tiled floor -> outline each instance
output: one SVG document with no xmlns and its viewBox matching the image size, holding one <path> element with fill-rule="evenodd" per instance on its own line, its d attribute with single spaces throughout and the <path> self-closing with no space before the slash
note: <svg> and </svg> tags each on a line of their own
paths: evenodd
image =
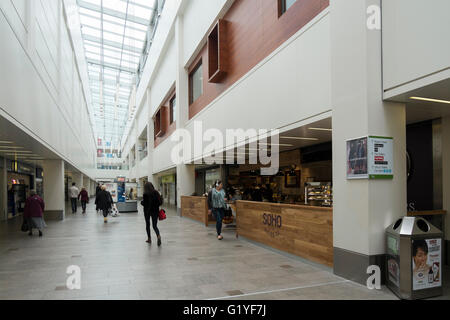
<svg viewBox="0 0 450 320">
<path fill-rule="evenodd" d="M 118 218 L 110 218 L 109 224 L 104 224 L 102 216 L 96 213 L 90 204 L 87 216 L 67 214 L 66 220 L 61 222 L 48 222 L 42 239 L 36 235 L 32 237 L 20 232 L 20 221 L 11 221 L 0 225 L 0 299 L 295 299 L 396 299 L 389 289 L 373 290 L 338 277 L 330 272 L 299 260 L 266 249 L 241 239 L 236 239 L 232 231 L 225 231 L 223 241 L 217 241 L 214 235 L 214 227 L 207 228 L 193 221 L 177 217 L 173 210 L 168 210 L 168 219 L 159 224 L 163 241 L 162 247 L 146 244 L 145 225 L 142 213 L 124 213 Z M 81 267 L 81 290 L 68 290 L 65 285 L 67 278 L 66 270 L 71 264 Z"/>
</svg>

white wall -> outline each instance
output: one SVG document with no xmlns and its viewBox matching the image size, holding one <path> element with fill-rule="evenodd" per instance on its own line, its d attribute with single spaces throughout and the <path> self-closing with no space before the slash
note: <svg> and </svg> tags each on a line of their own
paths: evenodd
<svg viewBox="0 0 450 320">
<path fill-rule="evenodd" d="M 450 62 L 450 1 L 444 0 L 425 1 L 421 0 L 388 0 L 382 2 L 383 24 L 383 54 L 384 90 L 389 90 L 435 73 L 447 71 L 447 79 L 449 74 Z M 424 83 L 422 78 L 421 86 L 430 83 Z M 396 90 L 397 94 L 403 93 Z"/>
<path fill-rule="evenodd" d="M 168 44 L 167 49 L 162 54 L 162 60 L 160 65 L 156 71 L 155 77 L 151 84 L 150 90 L 151 117 L 155 114 L 157 110 L 164 100 L 172 86 L 174 85 L 176 76 L 176 68 L 177 66 L 176 61 L 174 37 L 172 36 L 167 40 Z"/>
<path fill-rule="evenodd" d="M 202 121 L 204 130 L 214 127 L 224 132 L 230 128 L 280 128 L 322 113 L 328 112 L 332 109 L 331 102 L 330 29 L 328 11 L 324 11 L 268 57 L 187 123 L 186 129 L 193 132 L 193 121 Z M 184 63 L 192 58 L 210 26 L 229 2 L 215 0 L 206 2 L 194 0 L 188 2 L 182 13 L 183 18 L 181 31 L 182 39 L 181 57 L 182 61 L 180 68 L 184 68 Z M 175 82 L 177 71 L 177 48 L 173 34 L 169 32 L 165 50 L 161 51 L 160 61 L 153 71 L 153 79 L 149 85 L 149 95 L 150 115 L 154 114 Z M 158 146 L 150 157 L 152 174 L 176 167 L 171 160 L 171 151 L 175 144 L 169 137 Z M 136 140 L 130 133 L 123 149 L 126 156 Z M 130 168 L 130 177 L 143 174 L 135 169 Z M 179 101 L 188 97 L 177 97 Z M 143 81 L 140 86 L 147 87 Z M 141 100 L 137 105 L 144 105 Z M 142 94 L 142 100 L 147 95 Z"/>
<path fill-rule="evenodd" d="M 194 128 L 194 121 L 202 121 L 203 129 L 216 128 L 225 133 L 225 129 L 246 128 L 265 129 L 280 128 L 305 119 L 331 110 L 330 33 L 329 17 L 326 10 L 298 32 L 271 55 L 260 63 L 245 76 L 231 87 L 188 122 L 186 129 L 193 134 Z"/>
<path fill-rule="evenodd" d="M 85 171 L 94 166 L 95 147 L 92 130 L 90 126 L 87 105 L 85 101 L 75 58 L 63 13 L 62 1 L 52 0 L 18 1 L 0 1 L 0 41 L 2 45 L 0 55 L 0 113 L 13 120 L 14 124 L 29 132 L 45 146 L 56 153 L 63 159 L 81 171 Z"/>
<path fill-rule="evenodd" d="M 182 37 L 184 45 L 183 50 L 183 59 L 185 66 L 193 56 L 197 49 L 200 43 L 219 14 L 224 6 L 227 4 L 227 0 L 210 0 L 206 1 L 202 0 L 188 0 L 187 4 L 183 11 L 183 20 L 184 20 Z"/>
</svg>

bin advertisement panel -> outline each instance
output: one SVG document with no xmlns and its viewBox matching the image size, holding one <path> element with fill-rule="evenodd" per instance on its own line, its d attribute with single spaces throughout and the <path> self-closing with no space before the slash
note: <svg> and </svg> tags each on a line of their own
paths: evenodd
<svg viewBox="0 0 450 320">
<path fill-rule="evenodd" d="M 442 250 L 441 239 L 421 239 L 419 240 L 412 240 L 412 256 L 413 286 L 413 290 L 421 290 L 442 286 L 441 273 L 441 258 Z"/>
<path fill-rule="evenodd" d="M 399 263 L 398 246 L 399 248 L 398 242 L 396 238 L 391 236 L 388 236 L 387 240 L 388 246 L 388 259 L 387 257 L 388 267 L 389 281 L 395 285 L 395 286 L 400 287 L 400 270 Z"/>
</svg>

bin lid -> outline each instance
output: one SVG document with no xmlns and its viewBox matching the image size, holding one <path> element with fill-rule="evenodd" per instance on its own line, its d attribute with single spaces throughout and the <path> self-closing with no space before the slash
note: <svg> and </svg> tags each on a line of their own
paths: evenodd
<svg viewBox="0 0 450 320">
<path fill-rule="evenodd" d="M 410 217 L 406 216 L 401 218 L 400 218 L 389 226 L 386 230 L 387 232 L 396 234 L 409 236 L 416 235 L 431 235 L 442 234 L 441 230 L 436 227 L 424 219 L 420 217 Z"/>
</svg>

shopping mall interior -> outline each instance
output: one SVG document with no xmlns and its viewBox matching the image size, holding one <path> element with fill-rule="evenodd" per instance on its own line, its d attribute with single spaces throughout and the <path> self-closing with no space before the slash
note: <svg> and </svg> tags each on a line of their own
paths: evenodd
<svg viewBox="0 0 450 320">
<path fill-rule="evenodd" d="M 9 0 L 0 2 L 0 249 L 0 300 L 445 300 L 450 299 L 450 44 L 450 1 L 392 0 Z M 109 204 L 103 209 L 103 194 Z"/>
</svg>

